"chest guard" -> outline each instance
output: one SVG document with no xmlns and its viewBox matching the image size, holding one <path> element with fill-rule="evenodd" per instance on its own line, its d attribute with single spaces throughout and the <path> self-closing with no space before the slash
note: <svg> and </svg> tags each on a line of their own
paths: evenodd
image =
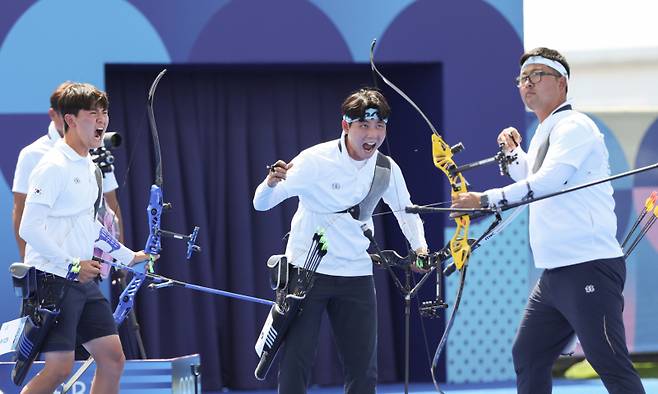
<svg viewBox="0 0 658 394">
<path fill-rule="evenodd" d="M 378 152 L 373 179 L 370 189 L 368 193 L 361 202 L 345 210 L 336 213 L 349 213 L 355 219 L 363 222 L 370 219 L 379 201 L 388 187 L 391 173 L 391 164 L 389 158 L 380 152 Z"/>
</svg>

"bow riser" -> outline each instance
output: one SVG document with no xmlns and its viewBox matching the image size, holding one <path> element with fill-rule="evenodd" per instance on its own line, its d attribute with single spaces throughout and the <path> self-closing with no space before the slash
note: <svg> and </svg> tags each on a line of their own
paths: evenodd
<svg viewBox="0 0 658 394">
<path fill-rule="evenodd" d="M 453 172 L 456 165 L 452 158 L 453 152 L 449 145 L 437 134 L 432 134 L 432 152 L 434 165 L 439 169 L 448 177 L 451 188 L 451 196 L 454 200 L 458 194 L 467 192 L 467 183 L 462 174 L 458 172 Z M 457 268 L 461 270 L 463 266 L 467 263 L 471 248 L 468 242 L 468 237 L 470 222 L 470 217 L 466 215 L 454 218 L 456 225 L 456 229 L 449 243 L 451 254 Z"/>
<path fill-rule="evenodd" d="M 149 234 L 144 249 L 145 252 L 151 255 L 156 255 L 160 253 L 161 249 L 161 235 L 160 231 L 161 227 L 161 217 L 164 205 L 162 189 L 155 184 L 151 186 L 150 193 L 149 204 L 146 210 L 149 224 Z"/>
</svg>

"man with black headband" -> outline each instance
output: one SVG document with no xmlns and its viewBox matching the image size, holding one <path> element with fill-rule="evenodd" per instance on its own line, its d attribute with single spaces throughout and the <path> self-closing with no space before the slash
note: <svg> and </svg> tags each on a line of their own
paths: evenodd
<svg viewBox="0 0 658 394">
<path fill-rule="evenodd" d="M 626 275 L 626 269 L 622 250 L 615 237 L 617 221 L 614 211 L 613 190 L 609 182 L 574 192 L 536 202 L 529 206 L 529 235 L 535 266 L 544 270 L 529 299 L 512 349 L 519 393 L 552 393 L 551 369 L 553 364 L 575 333 L 579 339 L 587 359 L 600 376 L 608 391 L 615 394 L 637 394 L 645 392 L 640 379 L 631 362 L 626 344 L 622 313 L 624 304 L 622 293 Z M 537 116 L 539 123 L 526 153 L 520 148 L 521 136 L 515 128 L 508 128 L 499 133 L 498 140 L 510 154 L 518 154 L 519 160 L 510 166 L 510 175 L 517 182 L 503 188 L 489 190 L 484 193 L 463 193 L 454 202 L 454 207 L 469 208 L 500 205 L 507 201 L 514 202 L 533 195 L 539 196 L 609 176 L 608 154 L 603 135 L 589 117 L 574 110 L 566 99 L 570 70 L 566 59 L 557 51 L 546 48 L 537 48 L 524 54 L 520 59 L 521 68 L 517 83 L 523 103 Z"/>
<path fill-rule="evenodd" d="M 418 215 L 404 213 L 404 208 L 412 202 L 399 166 L 390 158 L 377 151 L 386 137 L 386 127 L 390 109 L 383 95 L 375 89 L 363 88 L 348 96 L 342 104 L 342 134 L 339 139 L 319 144 L 303 151 L 289 163 L 279 160 L 256 190 L 253 203 L 258 211 L 268 210 L 289 197 L 299 197 L 298 208 L 292 220 L 286 255 L 293 265 L 302 265 L 312 236 L 318 228 L 324 228 L 329 245 L 327 254 L 319 265 L 313 286 L 305 301 L 302 314 L 296 317 L 289 330 L 280 356 L 279 393 L 292 394 L 305 393 L 310 377 L 323 311 L 327 311 L 343 366 L 345 378 L 345 392 L 351 394 L 374 394 L 377 378 L 377 310 L 371 260 L 367 252 L 369 241 L 363 234 L 362 225 L 372 229 L 372 210 L 381 197 L 391 207 L 405 236 L 413 249 L 422 254 L 427 252 L 423 226 Z"/>
</svg>

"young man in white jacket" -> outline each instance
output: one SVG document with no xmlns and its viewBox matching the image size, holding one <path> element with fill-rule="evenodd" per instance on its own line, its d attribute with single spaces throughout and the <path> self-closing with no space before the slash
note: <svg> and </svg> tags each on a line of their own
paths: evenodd
<svg viewBox="0 0 658 394">
<path fill-rule="evenodd" d="M 381 198 L 391 207 L 405 236 L 413 249 L 420 253 L 428 253 L 423 226 L 418 215 L 405 213 L 404 208 L 412 202 L 399 166 L 390 158 L 379 153 L 378 149 L 385 140 L 390 109 L 384 97 L 378 90 L 365 88 L 348 96 L 342 105 L 342 133 L 339 139 L 318 144 L 303 151 L 289 163 L 279 160 L 256 190 L 253 203 L 257 210 L 268 210 L 288 198 L 295 197 L 299 199 L 298 208 L 292 220 L 286 255 L 295 267 L 302 265 L 313 235 L 318 228 L 324 228 L 329 251 L 318 266 L 313 287 L 304 302 L 303 313 L 296 317 L 288 332 L 280 356 L 279 393 L 292 394 L 305 394 L 310 377 L 323 311 L 327 311 L 342 363 L 345 376 L 345 392 L 351 394 L 374 394 L 377 378 L 377 310 L 371 260 L 367 252 L 369 241 L 363 234 L 362 224 L 372 229 L 372 209 Z M 373 181 L 377 167 L 388 168 L 388 177 Z M 347 210 L 356 206 L 360 208 L 348 214 Z M 291 269 L 293 277 L 298 269 Z M 378 187 L 380 192 L 369 192 Z"/>
<path fill-rule="evenodd" d="M 20 236 L 27 241 L 25 263 L 37 269 L 42 293 L 50 293 L 56 297 L 62 294 L 61 311 L 40 350 L 45 359 L 45 368 L 24 387 L 22 393 L 51 393 L 70 375 L 74 359 L 74 351 L 77 337 L 97 362 L 97 367 L 91 390 L 92 393 L 117 393 L 125 359 L 109 303 L 100 292 L 96 279 L 100 273 L 100 264 L 92 259 L 94 247 L 102 249 L 124 265 L 149 259 L 146 254 L 128 249 L 110 235 L 94 217 L 101 194 L 98 169 L 90 158 L 89 150 L 100 146 L 109 121 L 107 95 L 90 84 L 72 83 L 62 91 L 58 104 L 64 123 L 64 137 L 45 154 L 30 176 L 28 193 L 20 227 Z M 64 279 L 71 266 L 79 266 L 78 280 L 72 283 Z M 61 290 L 66 286 L 70 286 L 67 292 Z"/>
<path fill-rule="evenodd" d="M 25 254 L 25 242 L 19 235 L 19 229 L 27 195 L 30 175 L 43 156 L 54 146 L 56 142 L 62 139 L 64 134 L 64 124 L 62 115 L 58 107 L 59 98 L 64 89 L 74 82 L 68 81 L 59 85 L 51 95 L 48 115 L 51 119 L 47 133 L 20 150 L 16 165 L 12 187 L 14 202 L 12 214 L 12 218 L 19 254 L 22 260 Z M 112 171 L 103 175 L 103 194 L 106 202 L 118 224 L 119 236 L 120 241 L 122 234 L 121 230 L 122 224 L 122 218 L 116 190 L 118 185 L 114 172 Z"/>
</svg>

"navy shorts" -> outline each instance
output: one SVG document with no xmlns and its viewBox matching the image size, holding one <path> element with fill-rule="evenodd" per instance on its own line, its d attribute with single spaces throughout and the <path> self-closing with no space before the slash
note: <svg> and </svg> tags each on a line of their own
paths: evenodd
<svg viewBox="0 0 658 394">
<path fill-rule="evenodd" d="M 63 288 L 68 282 L 69 288 L 61 304 L 61 312 L 49 333 L 40 352 L 61 351 L 74 351 L 76 344 L 84 344 L 94 339 L 110 335 L 117 335 L 117 329 L 109 302 L 102 294 L 97 283 L 93 281 L 82 284 L 78 282 L 70 282 L 63 278 L 57 277 L 52 277 L 43 282 L 43 290 L 51 294 L 61 294 Z"/>
</svg>

